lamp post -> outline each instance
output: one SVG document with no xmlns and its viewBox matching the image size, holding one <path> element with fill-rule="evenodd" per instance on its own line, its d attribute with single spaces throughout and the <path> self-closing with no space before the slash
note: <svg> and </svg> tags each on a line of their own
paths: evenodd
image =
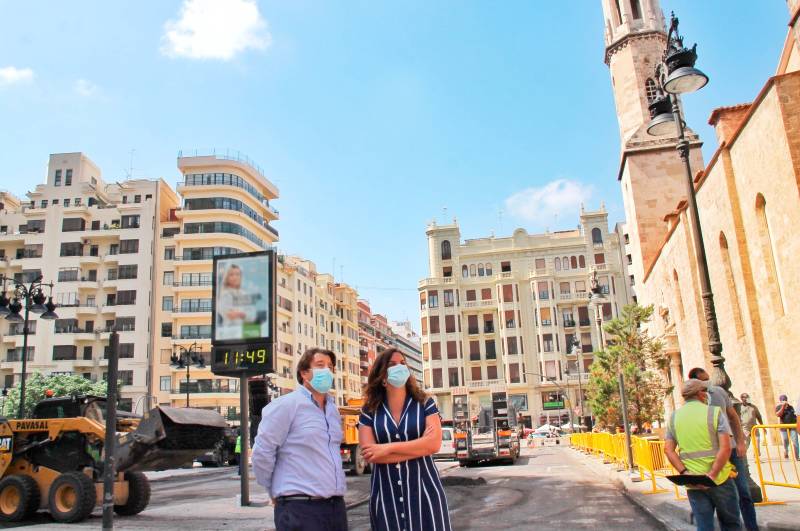
<svg viewBox="0 0 800 531">
<path fill-rule="evenodd" d="M 621 361 L 618 361 L 618 384 L 620 396 L 622 419 L 625 435 L 628 469 L 633 470 L 632 439 L 629 420 L 628 419 L 628 403 L 625 388 L 625 384 Z M 595 318 L 598 331 L 598 337 L 600 344 L 600 348 L 604 349 L 606 345 L 602 324 L 602 305 L 605 298 L 602 287 L 597 280 L 597 271 L 593 267 L 590 276 L 591 293 L 590 304 L 595 306 Z"/>
<path fill-rule="evenodd" d="M 27 284 L 5 276 L 0 276 L 3 284 L 2 293 L 0 293 L 0 315 L 5 315 L 5 319 L 12 322 L 23 322 L 23 345 L 21 359 L 22 363 L 20 385 L 20 399 L 18 413 L 18 418 L 24 418 L 24 409 L 26 389 L 27 354 L 30 314 L 31 312 L 39 314 L 41 319 L 48 320 L 53 320 L 58 318 L 52 298 L 52 289 L 54 285 L 42 282 L 42 275 L 38 275 Z M 13 288 L 13 299 L 9 299 L 6 295 L 6 285 L 9 281 Z M 49 287 L 50 295 L 46 296 L 44 292 L 44 287 Z M 20 313 L 24 308 L 24 317 L 20 317 Z"/>
<path fill-rule="evenodd" d="M 197 355 L 196 350 L 199 346 L 198 342 L 193 342 L 188 348 L 178 345 L 177 346 L 171 357 L 171 366 L 179 369 L 186 368 L 186 407 L 190 407 L 190 369 L 193 363 L 198 368 L 205 368 L 205 362 L 202 356 Z"/>
<path fill-rule="evenodd" d="M 711 355 L 711 382 L 730 393 L 731 380 L 725 370 L 722 344 L 720 338 L 708 268 L 690 161 L 690 144 L 685 135 L 685 127 L 678 95 L 697 91 L 706 85 L 709 80 L 705 74 L 694 67 L 697 58 L 696 43 L 691 49 L 684 47 L 683 38 L 678 31 L 679 20 L 672 13 L 666 48 L 661 62 L 656 67 L 657 95 L 649 106 L 651 118 L 647 131 L 650 135 L 659 136 L 677 131 L 678 141 L 676 147 L 685 167 L 688 206 L 688 210 L 692 220 L 693 247 L 696 252 L 701 294 L 708 338 L 708 349 Z"/>
<path fill-rule="evenodd" d="M 582 370 L 583 358 L 580 343 L 576 336 L 573 336 L 571 345 L 570 346 L 572 352 L 576 357 L 577 372 L 578 380 L 579 394 L 580 424 L 583 428 L 584 418 L 583 396 L 582 391 Z"/>
<path fill-rule="evenodd" d="M 571 407 L 572 403 L 565 389 L 564 389 L 557 383 L 556 378 L 543 376 L 538 373 L 530 372 L 525 372 L 522 374 L 528 375 L 532 375 L 537 376 L 544 380 L 548 381 L 554 384 L 559 392 L 564 398 L 565 402 L 565 405 L 569 404 L 568 410 L 570 426 L 570 430 L 572 430 L 574 426 Z"/>
</svg>

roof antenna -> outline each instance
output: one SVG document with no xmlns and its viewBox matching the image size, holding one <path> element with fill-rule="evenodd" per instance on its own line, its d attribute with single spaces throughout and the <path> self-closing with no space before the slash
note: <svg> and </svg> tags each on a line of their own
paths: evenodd
<svg viewBox="0 0 800 531">
<path fill-rule="evenodd" d="M 134 172 L 133 164 L 135 149 L 136 148 L 132 148 L 130 151 L 130 162 L 129 169 L 126 173 L 126 180 L 134 179 L 133 178 L 133 170 Z"/>
</svg>

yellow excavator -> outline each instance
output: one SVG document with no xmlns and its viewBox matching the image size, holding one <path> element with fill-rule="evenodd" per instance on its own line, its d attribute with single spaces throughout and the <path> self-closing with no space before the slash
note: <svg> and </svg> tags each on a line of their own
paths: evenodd
<svg viewBox="0 0 800 531">
<path fill-rule="evenodd" d="M 32 417 L 27 419 L 0 419 L 0 522 L 25 521 L 41 509 L 48 510 L 55 521 L 68 523 L 83 521 L 102 502 L 105 429 L 105 397 L 85 395 L 44 399 L 35 406 Z M 149 411 L 142 417 L 118 417 L 115 457 L 117 475 L 114 485 L 114 511 L 121 515 L 135 515 L 147 508 L 150 498 L 150 486 L 144 471 L 169 469 L 184 465 L 215 446 L 223 436 L 227 424 L 222 416 L 212 411 L 161 406 Z"/>
</svg>

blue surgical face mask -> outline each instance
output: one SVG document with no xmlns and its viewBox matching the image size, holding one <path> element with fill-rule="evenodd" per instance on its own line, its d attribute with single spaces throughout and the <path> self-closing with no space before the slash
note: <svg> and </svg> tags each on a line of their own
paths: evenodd
<svg viewBox="0 0 800 531">
<path fill-rule="evenodd" d="M 329 368 L 313 368 L 312 371 L 313 375 L 310 383 L 314 390 L 323 394 L 327 393 L 332 387 L 334 379 L 333 378 L 333 374 Z"/>
<path fill-rule="evenodd" d="M 410 376 L 410 372 L 407 366 L 402 364 L 392 366 L 387 369 L 387 380 L 390 385 L 399 388 L 404 386 Z"/>
</svg>

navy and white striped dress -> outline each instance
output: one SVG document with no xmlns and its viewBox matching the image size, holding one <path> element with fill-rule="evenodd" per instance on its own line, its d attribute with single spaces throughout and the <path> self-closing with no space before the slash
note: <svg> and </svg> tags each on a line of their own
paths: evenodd
<svg viewBox="0 0 800 531">
<path fill-rule="evenodd" d="M 385 531 L 451 531 L 447 502 L 437 469 L 430 455 L 394 464 L 381 464 L 373 465 L 370 506 L 371 529 Z M 399 423 L 395 423 L 386 401 L 373 413 L 362 410 L 359 423 L 372 428 L 377 443 L 402 442 L 416 439 L 424 435 L 426 418 L 439 412 L 433 399 L 428 399 L 424 406 L 408 395 Z"/>
</svg>

